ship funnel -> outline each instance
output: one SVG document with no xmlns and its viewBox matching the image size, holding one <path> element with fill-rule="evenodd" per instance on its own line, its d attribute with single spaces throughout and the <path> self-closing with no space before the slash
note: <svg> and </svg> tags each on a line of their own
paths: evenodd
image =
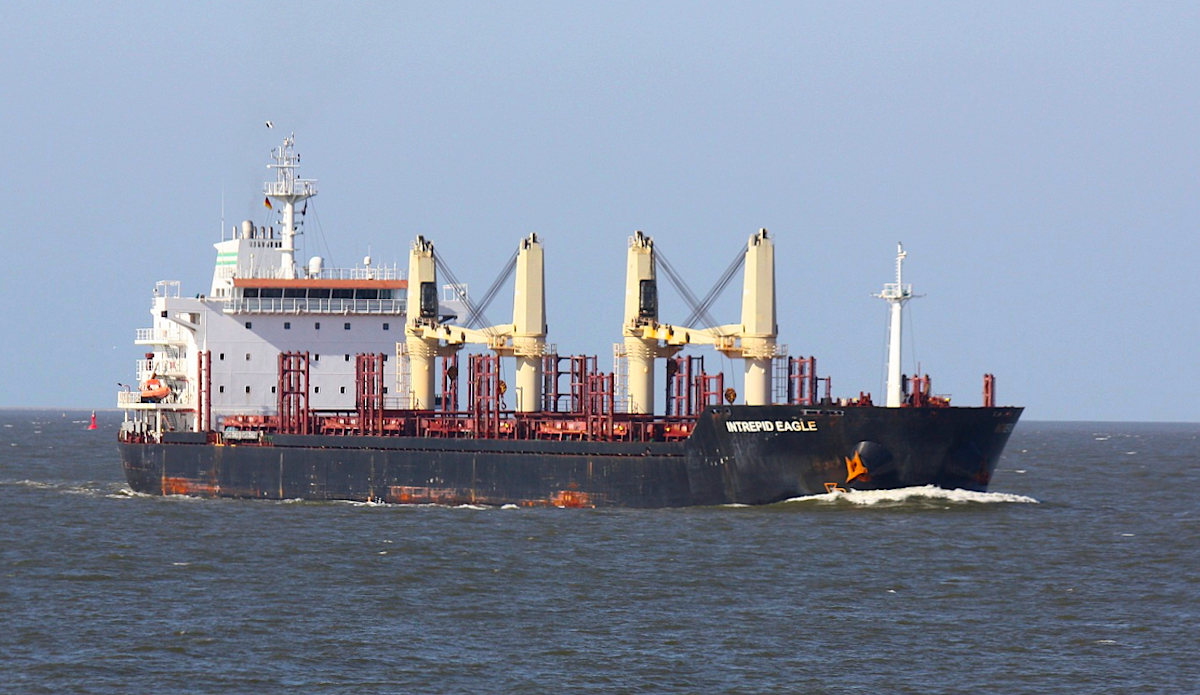
<svg viewBox="0 0 1200 695">
<path fill-rule="evenodd" d="M 769 405 L 771 401 L 771 366 L 776 352 L 777 328 L 776 319 L 775 272 L 773 243 L 765 228 L 750 237 L 745 255 L 742 309 L 742 321 L 741 344 L 744 357 L 745 401 L 746 405 Z"/>
<path fill-rule="evenodd" d="M 531 234 L 521 242 L 517 258 L 514 298 L 512 343 L 516 364 L 516 409 L 521 412 L 535 412 L 541 409 L 542 397 L 542 357 L 545 351 L 546 328 L 543 247 L 536 234 Z"/>
<path fill-rule="evenodd" d="M 439 344 L 437 338 L 425 338 L 424 327 L 436 325 L 438 311 L 437 282 L 432 243 L 419 235 L 411 246 L 409 262 L 406 313 L 406 347 L 410 368 L 411 398 L 410 407 L 414 409 L 433 409 L 435 401 L 435 381 L 434 376 Z"/>
<path fill-rule="evenodd" d="M 637 230 L 629 241 L 627 260 L 627 271 L 623 336 L 628 369 L 628 390 L 629 396 L 628 413 L 654 413 L 654 373 L 655 359 L 658 353 L 658 340 L 653 331 L 658 319 L 658 301 L 653 240 Z"/>
</svg>

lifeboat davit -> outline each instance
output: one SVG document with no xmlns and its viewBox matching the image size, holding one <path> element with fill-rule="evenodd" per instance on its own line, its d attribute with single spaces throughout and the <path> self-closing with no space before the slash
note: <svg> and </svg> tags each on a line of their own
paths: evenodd
<svg viewBox="0 0 1200 695">
<path fill-rule="evenodd" d="M 141 398 L 143 402 L 158 402 L 170 394 L 170 390 L 168 386 L 156 377 L 154 375 L 146 381 L 140 393 Z"/>
</svg>

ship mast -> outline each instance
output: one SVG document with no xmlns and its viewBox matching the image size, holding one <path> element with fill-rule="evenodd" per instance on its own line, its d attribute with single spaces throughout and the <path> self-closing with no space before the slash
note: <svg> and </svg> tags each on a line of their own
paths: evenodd
<svg viewBox="0 0 1200 695">
<path fill-rule="evenodd" d="M 306 180 L 298 178 L 296 171 L 299 167 L 299 157 L 294 151 L 294 132 L 284 139 L 283 144 L 272 152 L 275 164 L 269 164 L 267 168 L 276 169 L 276 181 L 264 183 L 264 191 L 267 197 L 283 203 L 282 217 L 281 278 L 292 279 L 296 276 L 294 257 L 295 246 L 294 239 L 296 233 L 295 222 L 295 204 L 317 194 L 315 180 Z"/>
<path fill-rule="evenodd" d="M 907 253 L 902 249 L 902 244 L 898 242 L 896 262 L 896 283 L 886 283 L 881 293 L 873 296 L 884 299 L 890 306 L 886 403 L 886 407 L 900 407 L 902 399 L 901 352 L 902 318 L 903 305 L 914 297 L 911 284 L 905 285 L 902 281 L 902 265 Z"/>
</svg>

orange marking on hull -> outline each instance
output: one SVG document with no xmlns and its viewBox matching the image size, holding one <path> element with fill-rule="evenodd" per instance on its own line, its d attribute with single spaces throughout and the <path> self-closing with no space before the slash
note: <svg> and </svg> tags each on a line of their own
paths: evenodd
<svg viewBox="0 0 1200 695">
<path fill-rule="evenodd" d="M 565 508 L 593 508 L 596 506 L 588 493 L 575 490 L 563 490 L 552 495 L 549 501 L 553 506 Z"/>
<path fill-rule="evenodd" d="M 847 475 L 846 482 L 849 483 L 857 480 L 863 482 L 870 482 L 870 478 L 868 470 L 861 460 L 860 454 L 856 451 L 853 459 L 845 457 L 847 469 Z"/>
<path fill-rule="evenodd" d="M 163 477 L 162 482 L 162 495 L 183 495 L 215 497 L 219 494 L 220 486 L 193 480 L 182 477 Z"/>
<path fill-rule="evenodd" d="M 472 494 L 464 494 L 460 490 L 449 488 L 436 488 L 421 486 L 390 486 L 384 500 L 390 503 L 399 504 L 468 504 L 474 501 Z"/>
</svg>

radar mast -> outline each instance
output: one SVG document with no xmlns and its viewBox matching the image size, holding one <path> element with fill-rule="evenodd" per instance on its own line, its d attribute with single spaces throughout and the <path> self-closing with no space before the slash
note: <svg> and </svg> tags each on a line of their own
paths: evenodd
<svg viewBox="0 0 1200 695">
<path fill-rule="evenodd" d="M 907 254 L 903 249 L 902 243 L 898 243 L 896 262 L 896 282 L 885 284 L 882 292 L 874 296 L 886 300 L 890 306 L 890 316 L 886 394 L 886 407 L 900 407 L 902 399 L 901 352 L 902 320 L 903 305 L 914 297 L 911 284 L 905 285 L 902 280 L 902 266 Z"/>
<path fill-rule="evenodd" d="M 294 279 L 296 275 L 294 256 L 295 247 L 294 238 L 296 233 L 295 220 L 295 203 L 317 195 L 316 180 L 307 180 L 299 178 L 297 174 L 300 159 L 294 150 L 294 133 L 292 133 L 271 153 L 275 162 L 267 167 L 276 170 L 276 181 L 264 183 L 264 191 L 267 197 L 283 203 L 282 218 L 282 253 L 280 273 L 281 277 L 287 279 Z"/>
</svg>

